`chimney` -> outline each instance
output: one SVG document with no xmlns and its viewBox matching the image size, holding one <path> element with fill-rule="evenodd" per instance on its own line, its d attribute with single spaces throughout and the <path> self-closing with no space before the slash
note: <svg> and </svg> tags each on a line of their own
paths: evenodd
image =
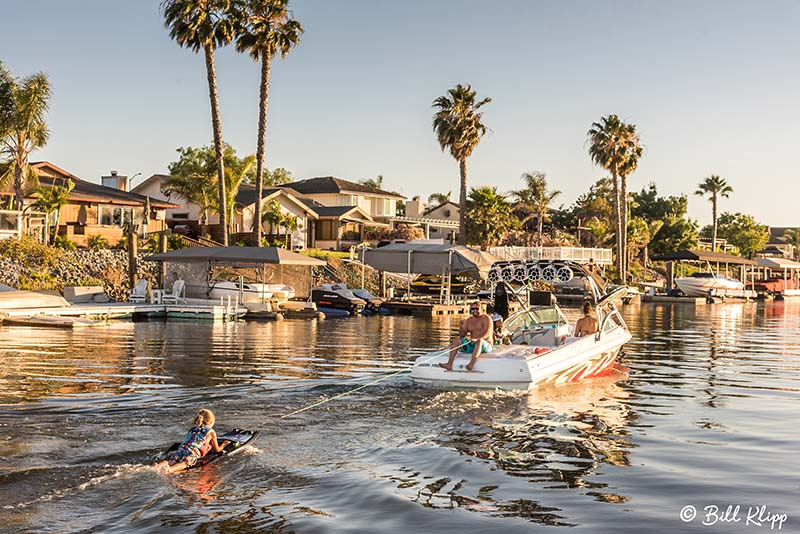
<svg viewBox="0 0 800 534">
<path fill-rule="evenodd" d="M 422 204 L 418 196 L 416 196 L 411 200 L 406 202 L 405 207 L 405 217 L 421 217 L 421 212 Z"/>
<path fill-rule="evenodd" d="M 128 185 L 128 177 L 124 175 L 118 175 L 118 171 L 114 170 L 110 170 L 110 176 L 101 176 L 101 182 L 103 186 L 112 188 L 117 189 L 123 191 L 127 191 Z"/>
</svg>

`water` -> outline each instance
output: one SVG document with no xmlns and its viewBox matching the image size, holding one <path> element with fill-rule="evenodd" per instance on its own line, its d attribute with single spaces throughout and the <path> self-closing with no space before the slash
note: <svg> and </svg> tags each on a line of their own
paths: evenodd
<svg viewBox="0 0 800 534">
<path fill-rule="evenodd" d="M 186 322 L 114 323 L 102 329 L 67 331 L 0 327 L 0 532 L 524 532 L 570 528 L 569 532 L 748 532 L 770 529 L 770 522 L 745 524 L 749 506 L 765 505 L 767 514 L 787 514 L 781 531 L 800 532 L 800 477 L 796 468 L 800 390 L 800 302 L 702 306 L 631 306 L 623 310 L 634 336 L 622 359 L 628 373 L 527 393 L 443 392 L 416 386 L 403 374 L 365 390 L 281 421 L 280 416 L 406 366 L 416 356 L 445 344 L 457 322 L 398 317 L 221 324 Z M 255 448 L 211 467 L 168 477 L 147 467 L 154 455 L 185 432 L 192 414 L 202 406 L 215 410 L 219 431 L 233 426 L 263 430 Z M 682 522 L 678 514 L 690 504 L 699 512 L 692 522 Z M 740 512 L 721 521 L 727 505 L 740 505 Z M 702 508 L 719 506 L 716 523 Z"/>
</svg>

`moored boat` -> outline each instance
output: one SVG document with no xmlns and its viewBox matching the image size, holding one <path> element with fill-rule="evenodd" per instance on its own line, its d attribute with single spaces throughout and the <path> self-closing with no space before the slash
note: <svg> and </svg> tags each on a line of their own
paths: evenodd
<svg viewBox="0 0 800 534">
<path fill-rule="evenodd" d="M 707 296 L 714 290 L 721 291 L 739 291 L 744 290 L 744 285 L 741 281 L 726 277 L 712 272 L 702 273 L 698 272 L 688 277 L 684 277 L 675 279 L 675 283 L 680 290 L 688 296 L 698 297 Z"/>
</svg>

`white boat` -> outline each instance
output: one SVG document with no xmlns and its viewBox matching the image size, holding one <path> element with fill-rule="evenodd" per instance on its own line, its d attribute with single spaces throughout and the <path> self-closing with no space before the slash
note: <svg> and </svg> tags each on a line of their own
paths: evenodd
<svg viewBox="0 0 800 534">
<path fill-rule="evenodd" d="M 706 273 L 695 273 L 689 277 L 684 277 L 675 279 L 675 283 L 680 290 L 688 296 L 697 297 L 708 296 L 713 290 L 722 291 L 740 291 L 744 290 L 744 285 L 741 281 L 716 274 L 711 271 Z"/>
<path fill-rule="evenodd" d="M 257 302 L 262 302 L 275 298 L 281 303 L 295 297 L 295 291 L 291 286 L 280 284 L 269 284 L 220 280 L 212 283 L 209 288 L 208 294 L 209 298 L 216 300 L 230 296 L 232 298 L 240 298 L 240 302 L 244 303 Z"/>
<path fill-rule="evenodd" d="M 511 345 L 496 345 L 492 352 L 481 354 L 471 372 L 465 369 L 471 358 L 469 353 L 457 352 L 452 371 L 442 368 L 439 364 L 448 362 L 448 353 L 442 350 L 418 357 L 411 372 L 411 378 L 418 382 L 444 388 L 471 388 L 513 390 L 527 390 L 544 383 L 563 383 L 610 373 L 621 347 L 631 339 L 631 335 L 614 302 L 628 290 L 623 286 L 599 298 L 599 290 L 592 279 L 591 283 L 600 330 L 594 335 L 579 337 L 573 335 L 574 329 L 555 302 L 547 305 L 528 306 L 510 316 L 504 326 L 511 334 Z M 570 262 L 556 262 L 556 270 L 566 266 L 572 273 L 587 274 L 581 267 Z"/>
</svg>

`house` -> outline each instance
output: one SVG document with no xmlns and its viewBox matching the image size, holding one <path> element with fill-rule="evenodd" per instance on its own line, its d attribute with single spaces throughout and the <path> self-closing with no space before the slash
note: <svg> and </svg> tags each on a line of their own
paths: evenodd
<svg viewBox="0 0 800 534">
<path fill-rule="evenodd" d="M 166 229 L 165 210 L 179 207 L 174 204 L 123 190 L 105 186 L 84 180 L 50 162 L 42 161 L 30 163 L 30 167 L 36 174 L 42 187 L 62 186 L 70 180 L 75 184 L 68 197 L 68 203 L 59 212 L 57 221 L 53 221 L 57 234 L 65 237 L 78 246 L 87 246 L 89 238 L 95 235 L 103 236 L 110 245 L 115 245 L 123 238 L 125 225 L 132 224 L 138 228 L 141 235 L 158 232 Z M 145 217 L 145 211 L 149 206 L 149 211 Z"/>
<path fill-rule="evenodd" d="M 788 230 L 797 230 L 797 227 L 769 227 L 770 236 L 767 244 L 767 248 L 774 248 L 780 250 L 784 257 L 793 258 L 797 252 L 794 247 L 784 236 Z"/>
<path fill-rule="evenodd" d="M 423 207 L 419 197 L 415 197 L 410 201 L 406 202 L 405 211 L 405 216 L 391 217 L 392 228 L 401 223 L 409 224 L 423 228 L 425 239 L 442 239 L 446 242 L 457 242 L 459 227 L 459 205 L 450 201 L 438 205 L 423 211 Z"/>
<path fill-rule="evenodd" d="M 263 223 L 263 236 L 271 241 L 289 242 L 292 250 L 316 247 L 314 235 L 314 224 L 319 218 L 319 213 L 305 202 L 289 192 L 276 187 L 262 189 L 262 209 L 268 209 L 272 203 L 277 203 L 282 216 L 293 218 L 296 224 L 295 228 L 291 230 L 287 240 L 287 235 L 289 231 L 286 227 L 272 223 Z M 255 203 L 257 198 L 256 187 L 245 184 L 240 186 L 236 199 L 235 225 L 242 229 L 242 233 L 234 236 L 234 241 L 241 241 L 249 243 L 252 237 L 251 230 L 254 224 L 255 214 Z"/>
<path fill-rule="evenodd" d="M 362 184 L 352 182 L 332 176 L 316 177 L 279 186 L 285 189 L 291 189 L 304 198 L 309 198 L 324 206 L 333 207 L 350 206 L 359 208 L 378 224 L 388 225 L 390 218 L 397 215 L 397 202 L 406 199 L 402 195 L 378 189 Z"/>
</svg>

